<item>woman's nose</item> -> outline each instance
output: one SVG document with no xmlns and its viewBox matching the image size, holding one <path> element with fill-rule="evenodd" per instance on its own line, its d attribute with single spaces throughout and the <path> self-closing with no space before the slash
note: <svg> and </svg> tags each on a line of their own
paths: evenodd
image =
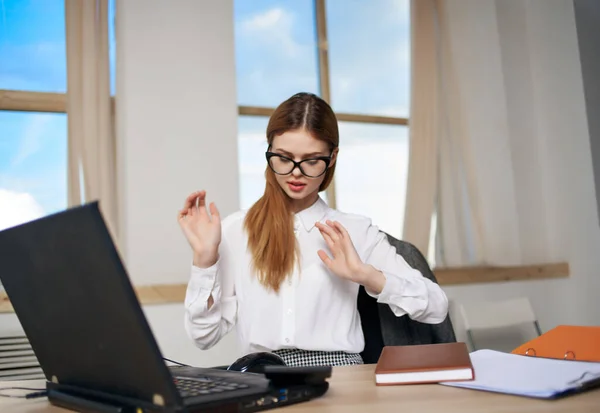
<svg viewBox="0 0 600 413">
<path fill-rule="evenodd" d="M 295 177 L 299 177 L 303 175 L 300 169 L 300 166 L 295 166 L 293 170 L 292 171 L 292 175 Z"/>
</svg>

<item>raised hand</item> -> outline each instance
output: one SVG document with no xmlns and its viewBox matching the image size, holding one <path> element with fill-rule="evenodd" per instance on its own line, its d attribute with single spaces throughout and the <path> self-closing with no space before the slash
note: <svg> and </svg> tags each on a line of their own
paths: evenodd
<svg viewBox="0 0 600 413">
<path fill-rule="evenodd" d="M 190 194 L 185 200 L 183 208 L 178 214 L 178 222 L 192 249 L 194 254 L 194 265 L 204 268 L 212 266 L 218 260 L 218 248 L 221 241 L 221 222 L 218 210 L 214 203 L 210 203 L 210 216 L 206 206 L 206 191 L 202 190 Z"/>
<path fill-rule="evenodd" d="M 378 294 L 382 291 L 386 281 L 385 277 L 382 272 L 369 265 L 362 262 L 347 231 L 339 222 L 327 220 L 325 224 L 317 222 L 316 225 L 327 244 L 333 256 L 332 258 L 323 250 L 318 250 L 318 255 L 330 271 L 339 277 L 361 284 L 371 291 Z"/>
<path fill-rule="evenodd" d="M 329 257 L 325 251 L 319 249 L 318 254 L 321 259 L 330 270 L 339 277 L 353 281 L 359 282 L 359 277 L 361 270 L 364 265 L 357 252 L 347 231 L 339 222 L 327 220 L 326 224 L 316 223 L 316 225 L 327 244 L 333 257 Z"/>
</svg>

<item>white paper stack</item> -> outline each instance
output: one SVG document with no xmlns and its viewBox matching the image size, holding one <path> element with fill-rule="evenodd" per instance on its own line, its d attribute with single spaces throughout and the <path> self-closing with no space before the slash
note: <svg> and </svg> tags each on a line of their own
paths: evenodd
<svg viewBox="0 0 600 413">
<path fill-rule="evenodd" d="M 475 380 L 471 381 L 447 382 L 439 383 L 444 385 L 539 398 L 553 398 L 582 391 L 600 384 L 600 363 L 531 357 L 489 350 L 479 350 L 469 354 L 475 371 Z"/>
</svg>

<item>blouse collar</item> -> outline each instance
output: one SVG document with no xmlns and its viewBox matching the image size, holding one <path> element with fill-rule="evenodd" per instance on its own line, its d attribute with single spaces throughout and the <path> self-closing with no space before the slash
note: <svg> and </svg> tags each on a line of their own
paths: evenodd
<svg viewBox="0 0 600 413">
<path fill-rule="evenodd" d="M 295 214 L 297 219 L 301 222 L 307 232 L 311 230 L 315 225 L 316 222 L 320 221 L 324 218 L 328 211 L 329 207 L 324 200 L 320 197 L 318 197 L 317 201 L 307 208 Z"/>
</svg>

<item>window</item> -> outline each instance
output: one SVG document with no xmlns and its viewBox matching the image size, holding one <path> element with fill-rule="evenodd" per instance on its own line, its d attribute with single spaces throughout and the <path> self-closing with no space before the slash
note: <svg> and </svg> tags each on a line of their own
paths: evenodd
<svg viewBox="0 0 600 413">
<path fill-rule="evenodd" d="M 0 116 L 0 124 L 3 132 L 0 142 L 0 230 L 58 211 L 66 206 L 67 192 L 67 150 L 66 145 L 67 127 L 65 114 L 26 112 L 15 112 L 1 111 Z"/>
<path fill-rule="evenodd" d="M 268 117 L 277 105 L 293 94 L 302 91 L 317 93 L 331 104 L 340 122 L 340 153 L 334 186 L 323 196 L 332 207 L 370 217 L 377 226 L 394 236 L 400 237 L 402 232 L 408 163 L 407 119 L 409 106 L 409 67 L 410 49 L 409 0 L 378 0 L 370 1 L 322 0 L 272 1 L 235 0 L 235 29 L 239 122 L 240 194 L 242 208 L 249 208 L 264 192 L 264 182 L 266 139 L 265 133 Z"/>
<path fill-rule="evenodd" d="M 241 179 L 240 186 L 240 198 L 241 208 L 247 209 L 262 196 L 265 186 L 265 177 L 266 163 L 264 154 L 266 150 L 265 132 L 267 127 L 268 117 L 260 117 L 240 116 L 238 123 L 239 132 L 238 143 L 238 154 L 240 175 Z"/>
<path fill-rule="evenodd" d="M 109 0 L 108 5 L 108 25 L 109 47 L 109 57 L 110 83 L 111 95 L 115 96 L 114 95 L 116 91 L 116 45 L 115 18 L 116 14 L 115 7 L 116 7 L 115 2 L 117 0 Z"/>
<path fill-rule="evenodd" d="M 10 98 L 0 102 L 0 230 L 64 209 L 67 205 L 67 116 L 65 112 L 65 97 L 67 80 L 66 63 L 65 12 L 64 0 L 3 0 L 0 27 L 0 97 Z M 109 0 L 109 42 L 111 62 L 111 89 L 114 93 L 115 46 L 114 29 L 114 0 Z"/>
<path fill-rule="evenodd" d="M 410 57 L 409 16 L 408 1 L 385 1 L 379 0 L 370 2 L 339 0 L 327 0 L 327 42 L 329 46 L 329 67 L 331 79 L 331 102 L 337 112 L 367 114 L 398 117 L 407 117 L 409 104 L 409 61 Z"/>
<path fill-rule="evenodd" d="M 238 99 L 240 105 L 260 107 L 274 107 L 290 96 L 300 90 L 314 93 L 318 93 L 318 73 L 317 69 L 315 20 L 313 4 L 313 0 L 277 1 L 273 2 L 244 0 L 234 0 L 236 58 L 236 68 Z"/>
<path fill-rule="evenodd" d="M 406 189 L 406 181 L 408 162 L 408 144 L 407 127 L 398 125 L 384 125 L 349 122 L 340 122 L 340 134 L 343 138 L 340 143 L 340 153 L 336 173 L 337 208 L 345 212 L 360 214 L 369 217 L 383 230 L 396 237 L 400 237 L 402 232 Z"/>
<path fill-rule="evenodd" d="M 46 92 L 66 92 L 66 62 L 65 15 L 64 0 L 40 0 L 34 1 L 4 0 L 2 4 L 4 8 L 0 33 L 0 89 Z"/>
</svg>

